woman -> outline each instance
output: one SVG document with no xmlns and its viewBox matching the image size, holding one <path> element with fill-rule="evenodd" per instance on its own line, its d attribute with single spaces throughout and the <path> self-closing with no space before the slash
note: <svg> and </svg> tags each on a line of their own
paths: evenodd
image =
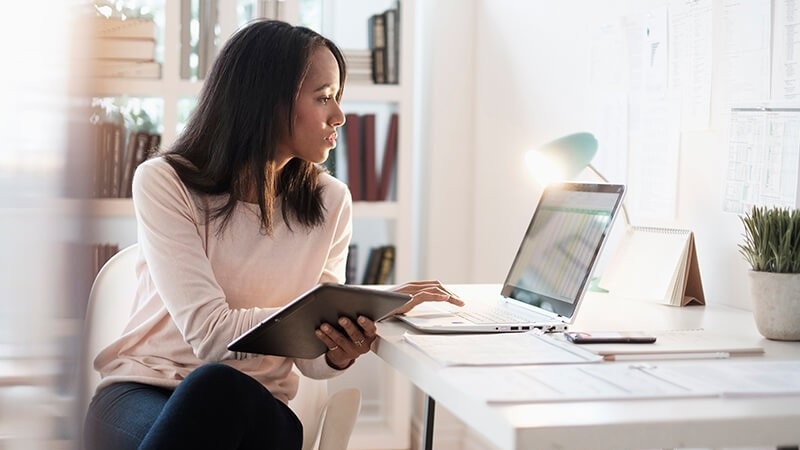
<svg viewBox="0 0 800 450">
<path fill-rule="evenodd" d="M 376 337 L 376 325 L 366 317 L 338 320 L 344 333 L 325 323 L 315 333 L 330 349 L 320 358 L 309 360 L 228 352 L 226 344 L 298 295 L 321 282 L 343 282 L 351 231 L 351 197 L 345 185 L 317 167 L 334 147 L 345 118 L 340 107 L 346 68 L 340 50 L 330 41 L 308 29 L 263 19 L 240 29 L 224 46 L 207 78 L 196 109 L 184 132 L 168 152 L 139 166 L 132 183 L 140 250 L 136 307 L 122 337 L 101 352 L 94 363 L 103 379 L 86 415 L 85 434 L 88 449 L 208 448 L 212 449 L 301 448 L 302 426 L 286 404 L 296 393 L 298 379 L 291 371 L 294 363 L 305 376 L 320 378 L 334 377 L 369 350 Z M 423 301 L 461 302 L 435 282 L 415 282 L 396 289 L 414 296 L 399 312 L 404 312 Z"/>
</svg>

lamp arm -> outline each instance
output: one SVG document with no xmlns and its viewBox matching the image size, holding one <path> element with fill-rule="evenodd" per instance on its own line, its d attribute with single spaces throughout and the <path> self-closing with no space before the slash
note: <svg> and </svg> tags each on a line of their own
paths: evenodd
<svg viewBox="0 0 800 450">
<path fill-rule="evenodd" d="M 609 183 L 609 180 L 604 176 L 590 163 L 586 167 L 593 172 L 605 183 Z M 621 206 L 626 225 L 630 225 L 630 222 L 627 210 L 625 205 L 624 198 Z"/>
</svg>

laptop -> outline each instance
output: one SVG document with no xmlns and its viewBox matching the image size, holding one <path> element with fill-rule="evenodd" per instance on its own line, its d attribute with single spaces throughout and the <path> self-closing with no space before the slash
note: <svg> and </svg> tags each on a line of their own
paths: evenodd
<svg viewBox="0 0 800 450">
<path fill-rule="evenodd" d="M 491 294 L 496 298 L 493 302 L 471 302 L 462 296 L 466 304 L 462 307 L 436 302 L 428 302 L 418 306 L 404 316 L 396 316 L 418 330 L 432 333 L 517 332 L 537 329 L 547 332 L 563 331 L 573 322 L 615 218 L 621 206 L 625 190 L 625 185 L 565 182 L 548 185 L 543 192 L 500 292 Z"/>
</svg>

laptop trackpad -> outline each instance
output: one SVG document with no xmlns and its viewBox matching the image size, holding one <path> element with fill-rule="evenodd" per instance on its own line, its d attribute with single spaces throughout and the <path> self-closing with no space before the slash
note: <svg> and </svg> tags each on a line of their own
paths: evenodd
<svg viewBox="0 0 800 450">
<path fill-rule="evenodd" d="M 454 314 L 453 311 L 459 307 L 446 303 L 434 303 L 433 302 L 420 304 L 403 316 L 399 317 L 401 319 L 410 318 L 414 320 L 410 324 L 415 325 L 429 327 L 464 324 L 471 323 Z"/>
<path fill-rule="evenodd" d="M 411 317 L 428 317 L 432 318 L 439 317 L 452 317 L 461 307 L 445 302 L 423 302 L 404 315 Z"/>
</svg>

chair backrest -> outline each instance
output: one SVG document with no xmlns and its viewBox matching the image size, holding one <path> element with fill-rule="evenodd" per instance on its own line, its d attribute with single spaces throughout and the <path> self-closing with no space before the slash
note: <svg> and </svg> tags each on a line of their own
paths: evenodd
<svg viewBox="0 0 800 450">
<path fill-rule="evenodd" d="M 90 294 L 85 323 L 83 357 L 84 384 L 81 402 L 83 417 L 100 379 L 99 375 L 93 368 L 93 362 L 98 353 L 121 334 L 132 311 L 136 287 L 135 265 L 138 253 L 138 245 L 134 244 L 121 250 L 102 267 L 94 281 Z M 303 450 L 346 450 L 360 407 L 361 396 L 359 389 L 344 389 L 328 397 L 327 381 L 310 379 L 298 373 L 300 381 L 297 395 L 289 404 L 303 425 L 304 437 Z"/>
<path fill-rule="evenodd" d="M 136 287 L 135 264 L 138 252 L 138 246 L 134 244 L 121 250 L 107 261 L 98 273 L 91 288 L 84 326 L 83 366 L 84 372 L 84 385 L 81 411 L 85 412 L 97 386 L 100 381 L 99 373 L 92 368 L 94 359 L 104 347 L 120 336 L 132 311 Z"/>
</svg>

